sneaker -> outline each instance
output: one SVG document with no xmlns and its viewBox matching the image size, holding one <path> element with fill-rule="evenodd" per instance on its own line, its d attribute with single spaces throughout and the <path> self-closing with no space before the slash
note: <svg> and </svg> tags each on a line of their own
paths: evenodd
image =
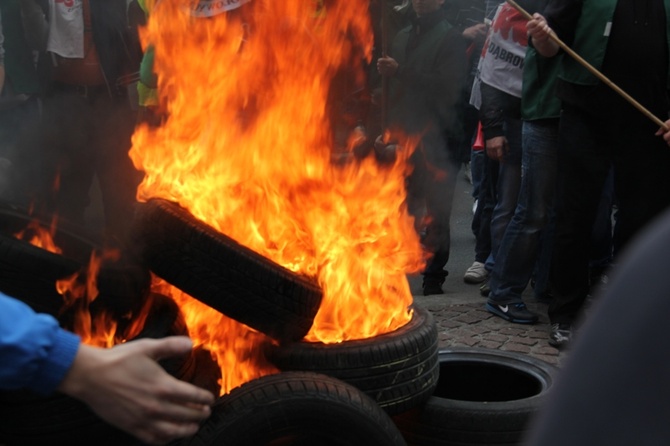
<svg viewBox="0 0 670 446">
<path fill-rule="evenodd" d="M 515 303 L 501 304 L 489 300 L 486 305 L 486 309 L 491 313 L 504 319 L 514 323 L 525 324 L 535 324 L 538 320 L 538 316 L 528 310 L 526 306 L 523 302 Z"/>
<path fill-rule="evenodd" d="M 570 343 L 572 336 L 572 328 L 570 324 L 560 323 L 554 323 L 551 327 L 551 331 L 549 337 L 549 344 L 558 349 L 564 348 Z"/>
<path fill-rule="evenodd" d="M 483 297 L 488 297 L 490 293 L 490 288 L 488 280 L 480 286 L 480 295 Z"/>
<path fill-rule="evenodd" d="M 489 273 L 485 268 L 485 264 L 481 262 L 475 261 L 472 266 L 467 269 L 464 275 L 464 282 L 471 284 L 478 284 L 484 282 L 487 278 Z"/>
</svg>

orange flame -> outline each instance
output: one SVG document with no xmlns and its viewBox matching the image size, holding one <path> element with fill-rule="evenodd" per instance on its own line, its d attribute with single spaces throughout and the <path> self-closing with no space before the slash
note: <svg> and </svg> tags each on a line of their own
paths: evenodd
<svg viewBox="0 0 670 446">
<path fill-rule="evenodd" d="M 363 77 L 363 64 L 371 55 L 372 37 L 367 1 L 333 0 L 317 14 L 314 0 L 253 0 L 238 10 L 206 19 L 190 17 L 187 0 L 163 0 L 158 2 L 141 34 L 145 46 L 151 43 L 155 48 L 155 65 L 161 99 L 168 117 L 160 128 L 138 127 L 129 153 L 136 167 L 146 173 L 137 195 L 141 202 L 155 196 L 177 201 L 200 219 L 248 247 L 292 271 L 316 278 L 324 292 L 324 299 L 307 340 L 330 343 L 365 338 L 394 330 L 409 322 L 412 298 L 406 275 L 420 270 L 425 260 L 412 218 L 407 213 L 404 188 L 410 153 L 401 152 L 393 165 L 379 166 L 371 156 L 358 163 L 332 164 L 331 130 L 326 110 L 331 81 L 338 70 L 347 69 Z M 205 328 L 212 331 L 221 319 L 217 313 Z M 208 335 L 215 343 L 228 328 L 222 330 Z M 186 314 L 197 304 L 185 305 Z M 207 311 L 199 305 L 196 312 Z"/>
<path fill-rule="evenodd" d="M 91 255 L 87 270 L 78 272 L 67 278 L 56 282 L 56 290 L 64 297 L 64 309 L 74 308 L 73 323 L 72 331 L 80 336 L 83 343 L 95 346 L 108 348 L 125 341 L 125 334 L 117 333 L 118 321 L 108 312 L 103 311 L 93 315 L 90 311 L 90 304 L 98 297 L 97 278 L 101 263 L 106 259 L 117 259 L 120 253 L 116 250 L 104 251 L 102 257 L 94 251 Z"/>
<path fill-rule="evenodd" d="M 273 342 L 268 337 L 224 315 L 157 278 L 153 279 L 152 290 L 165 295 L 170 295 L 179 305 L 185 317 L 185 321 L 189 330 L 189 337 L 194 340 L 195 347 L 203 344 L 211 353 L 222 369 L 220 385 L 220 393 L 224 394 L 246 382 L 259 377 L 279 372 L 276 368 L 265 360 L 258 350 L 257 346 Z"/>
<path fill-rule="evenodd" d="M 40 225 L 38 221 L 32 219 L 25 228 L 13 235 L 18 239 L 26 241 L 32 245 L 43 249 L 49 252 L 57 254 L 62 254 L 62 249 L 55 244 L 54 240 L 54 236 L 56 229 L 56 220 L 54 219 L 51 224 L 50 228 L 48 230 Z"/>
</svg>

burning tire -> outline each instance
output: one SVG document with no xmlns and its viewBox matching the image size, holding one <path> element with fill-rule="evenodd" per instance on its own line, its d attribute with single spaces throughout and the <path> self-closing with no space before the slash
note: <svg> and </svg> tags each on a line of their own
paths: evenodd
<svg viewBox="0 0 670 446">
<path fill-rule="evenodd" d="M 310 329 L 321 302 L 322 292 L 317 284 L 278 265 L 193 217 L 189 212 L 175 203 L 160 199 L 153 199 L 137 207 L 135 234 L 139 243 L 143 244 L 143 255 L 151 270 L 158 276 L 202 302 L 236 320 L 281 341 L 294 341 L 302 338 Z"/>
<path fill-rule="evenodd" d="M 391 419 L 373 400 L 354 387 L 332 377 L 306 372 L 285 372 L 256 379 L 246 383 L 220 398 L 213 408 L 211 416 L 192 439 L 183 443 L 190 446 L 223 444 L 233 446 L 297 445 L 344 446 L 364 445 L 371 446 L 386 446 L 405 445 L 403 438 Z"/>
<path fill-rule="evenodd" d="M 267 358 L 282 371 L 308 371 L 332 376 L 356 387 L 371 397 L 388 413 L 392 415 L 403 412 L 423 402 L 430 397 L 437 385 L 439 375 L 437 330 L 431 313 L 419 307 L 415 307 L 413 317 L 406 325 L 395 331 L 368 339 L 349 341 L 336 344 L 328 344 L 309 342 L 300 342 L 277 346 L 268 347 Z"/>
<path fill-rule="evenodd" d="M 50 252 L 9 236 L 0 235 L 0 291 L 26 303 L 38 312 L 57 315 L 63 303 L 62 297 L 57 291 L 55 285 L 57 280 L 63 279 L 79 271 L 83 265 L 76 260 Z"/>
<path fill-rule="evenodd" d="M 63 297 L 56 291 L 56 282 L 72 276 L 77 273 L 85 273 L 92 253 L 101 250 L 95 243 L 63 230 L 59 230 L 53 235 L 56 244 L 64 253 L 58 254 L 33 245 L 27 241 L 17 239 L 10 235 L 0 234 L 0 291 L 25 302 L 38 312 L 50 314 L 60 319 L 63 302 Z M 117 261 L 103 261 L 97 274 L 97 282 L 98 296 L 92 305 L 91 311 L 111 311 L 115 317 L 133 313 L 143 304 L 149 291 L 150 277 L 149 271 L 128 258 L 122 258 Z M 23 224 L 29 224 L 27 219 Z"/>
<path fill-rule="evenodd" d="M 424 446 L 506 445 L 519 444 L 526 430 L 529 420 L 541 405 L 552 386 L 557 368 L 545 362 L 523 354 L 478 348 L 453 348 L 439 351 L 440 380 L 433 394 L 426 403 L 409 411 L 395 416 L 394 420 L 409 445 Z"/>
</svg>

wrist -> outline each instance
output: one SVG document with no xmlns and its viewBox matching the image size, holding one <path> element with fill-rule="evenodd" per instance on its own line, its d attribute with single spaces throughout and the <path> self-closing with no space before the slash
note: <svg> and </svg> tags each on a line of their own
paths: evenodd
<svg viewBox="0 0 670 446">
<path fill-rule="evenodd" d="M 98 348 L 89 346 L 84 344 L 81 344 L 70 368 L 59 385 L 57 390 L 69 396 L 81 399 L 87 388 L 87 377 L 94 373 L 93 369 L 100 363 L 102 359 Z"/>
</svg>

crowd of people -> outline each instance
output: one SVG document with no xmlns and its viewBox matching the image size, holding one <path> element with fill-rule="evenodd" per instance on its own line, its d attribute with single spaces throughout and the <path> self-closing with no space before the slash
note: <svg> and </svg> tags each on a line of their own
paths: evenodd
<svg viewBox="0 0 670 446">
<path fill-rule="evenodd" d="M 406 27 L 396 35 L 389 57 L 379 58 L 378 70 L 394 82 L 389 101 L 392 113 L 406 112 L 397 123 L 404 132 L 430 128 L 433 135 L 442 132 L 442 140 L 423 138 L 419 151 L 422 157 L 437 150 L 453 164 L 441 164 L 434 159 L 428 160 L 436 169 L 454 177 L 464 160 L 452 125 L 465 132 L 460 141 L 471 147 L 470 164 L 475 204 L 472 227 L 476 240 L 474 264 L 465 272 L 464 281 L 479 285 L 487 311 L 512 323 L 534 324 L 539 317 L 528 309 L 521 295 L 531 285 L 535 299 L 547 302 L 551 329 L 547 341 L 558 349 L 569 345 L 589 297 L 605 282 L 623 248 L 670 203 L 668 177 L 662 173 L 670 166 L 667 126 L 660 126 L 668 117 L 668 29 L 664 2 L 520 0 L 516 3 L 444 0 L 399 1 L 394 10 L 405 10 Z M 434 254 L 423 273 L 423 295 L 441 294 L 448 260 L 449 215 L 454 185 L 439 175 L 428 176 L 429 187 L 416 194 L 413 180 L 408 181 L 409 211 L 423 207 L 431 224 L 421 230 L 426 249 Z M 459 88 L 470 93 L 469 101 L 459 101 L 425 80 L 432 75 L 456 83 L 455 72 L 474 68 L 474 77 L 463 77 Z M 413 103 L 393 95 L 425 87 L 430 90 L 429 98 L 414 90 Z M 455 33 L 460 39 L 461 58 L 434 49 L 455 46 Z M 426 34 L 434 22 L 448 29 L 440 38 Z M 487 26 L 485 43 L 481 33 L 473 40 L 470 25 Z M 483 50 L 475 57 L 467 53 L 478 39 Z M 653 120 L 632 103 L 631 96 L 659 120 Z M 467 123 L 474 106 L 478 128 Z M 458 20 L 470 10 L 468 27 Z M 438 121 L 434 118 L 446 116 L 449 109 L 454 119 Z M 414 168 L 423 179 L 425 169 Z"/>
<path fill-rule="evenodd" d="M 512 323 L 533 324 L 539 317 L 528 309 L 522 296 L 530 285 L 536 298 L 547 302 L 551 328 L 547 342 L 560 349 L 570 344 L 589 297 L 617 265 L 618 254 L 670 203 L 670 131 L 668 86 L 670 82 L 670 2 L 629 0 L 519 0 L 518 5 L 492 0 L 370 0 L 375 46 L 367 81 L 371 102 L 356 124 L 364 123 L 375 153 L 420 138 L 410 160 L 412 172 L 407 179 L 407 206 L 429 256 L 423 275 L 423 295 L 443 294 L 450 252 L 450 223 L 456 179 L 462 166 L 470 168 L 475 206 L 471 226 L 476 240 L 474 261 L 462 279 L 479 287 L 487 311 Z M 127 155 L 137 120 L 156 124 L 156 79 L 152 69 L 153 50 L 141 47 L 137 32 L 156 2 L 148 0 L 3 0 L 0 4 L 0 199 L 29 208 L 38 216 L 83 225 L 94 180 L 99 184 L 104 212 L 104 239 L 125 240 L 141 176 Z M 3 318 L 10 312 L 49 333 L 44 342 L 59 343 L 67 354 L 47 382 L 36 383 L 38 391 L 69 390 L 68 377 L 79 370 L 80 356 L 99 356 L 55 328 L 55 321 L 40 318 L 0 294 Z M 178 385 L 165 376 L 165 384 L 185 406 L 168 409 L 183 416 L 182 426 L 140 435 L 179 436 L 193 431 L 196 422 L 207 415 L 212 396 Z M 119 363 L 182 352 L 188 346 L 179 340 L 169 344 L 127 346 L 121 349 Z M 583 60 L 666 124 L 661 127 L 585 65 Z M 99 405 L 100 396 L 86 392 L 81 397 Z M 582 57 L 583 61 L 565 53 L 565 44 Z M 252 0 L 213 13 L 226 13 Z M 11 323 L 0 318 L 0 329 Z M 30 386 L 31 382 L 18 382 L 14 386 Z"/>
</svg>

